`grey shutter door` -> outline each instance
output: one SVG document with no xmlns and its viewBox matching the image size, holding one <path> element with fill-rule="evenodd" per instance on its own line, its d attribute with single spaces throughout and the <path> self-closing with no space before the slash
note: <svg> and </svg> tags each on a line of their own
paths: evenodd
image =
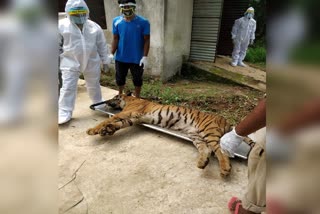
<svg viewBox="0 0 320 214">
<path fill-rule="evenodd" d="M 223 0 L 194 0 L 193 13 L 192 25 L 191 46 L 190 55 L 189 60 L 200 60 L 213 62 L 216 54 L 216 49 L 217 45 L 220 26 L 221 13 Z"/>
</svg>

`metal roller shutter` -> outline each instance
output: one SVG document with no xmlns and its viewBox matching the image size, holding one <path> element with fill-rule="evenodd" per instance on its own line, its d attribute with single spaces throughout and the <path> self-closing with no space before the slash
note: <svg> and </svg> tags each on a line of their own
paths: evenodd
<svg viewBox="0 0 320 214">
<path fill-rule="evenodd" d="M 191 40 L 190 60 L 200 60 L 213 62 L 216 54 L 216 48 L 218 40 L 218 36 L 220 28 L 220 20 L 221 16 L 222 4 L 223 0 L 194 0 L 193 11 L 192 31 Z"/>
</svg>

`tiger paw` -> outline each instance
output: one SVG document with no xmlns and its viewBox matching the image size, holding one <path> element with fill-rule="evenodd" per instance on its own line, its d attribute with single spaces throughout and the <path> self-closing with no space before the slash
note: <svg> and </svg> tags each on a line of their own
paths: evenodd
<svg viewBox="0 0 320 214">
<path fill-rule="evenodd" d="M 209 162 L 209 158 L 199 158 L 197 163 L 197 167 L 201 169 L 203 169 L 207 166 Z"/>
<path fill-rule="evenodd" d="M 105 136 L 107 134 L 107 130 L 105 128 L 101 128 L 98 132 L 99 135 L 101 136 Z"/>
<path fill-rule="evenodd" d="M 116 128 L 115 126 L 111 124 L 108 124 L 106 125 L 99 130 L 98 133 L 102 136 L 109 135 L 113 135 L 117 129 Z"/>
<path fill-rule="evenodd" d="M 85 132 L 89 135 L 95 135 L 99 133 L 95 130 L 97 129 L 91 128 L 89 129 Z"/>
<path fill-rule="evenodd" d="M 228 177 L 230 175 L 231 171 L 231 166 L 227 166 L 229 167 L 221 168 L 220 171 L 220 176 L 224 178 Z"/>
</svg>

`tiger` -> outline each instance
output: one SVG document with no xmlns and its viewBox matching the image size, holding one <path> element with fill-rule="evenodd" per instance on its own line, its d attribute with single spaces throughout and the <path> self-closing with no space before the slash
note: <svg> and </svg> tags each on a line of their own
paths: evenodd
<svg viewBox="0 0 320 214">
<path fill-rule="evenodd" d="M 88 129 L 86 133 L 89 135 L 96 135 L 98 134 L 102 136 L 109 135 L 113 135 L 117 130 L 137 124 L 150 124 L 181 132 L 188 136 L 193 142 L 199 153 L 197 161 L 197 168 L 204 169 L 208 164 L 212 151 L 216 156 L 218 160 L 220 168 L 220 175 L 223 177 L 227 177 L 230 173 L 232 169 L 228 155 L 223 153 L 220 147 L 219 142 L 220 138 L 227 132 L 229 132 L 232 128 L 225 118 L 221 116 L 192 109 L 180 106 L 166 105 L 159 104 L 145 99 L 138 98 L 124 94 L 120 94 L 111 99 L 106 101 L 106 104 L 114 109 L 122 109 L 122 111 L 105 120 L 93 128 Z"/>
</svg>

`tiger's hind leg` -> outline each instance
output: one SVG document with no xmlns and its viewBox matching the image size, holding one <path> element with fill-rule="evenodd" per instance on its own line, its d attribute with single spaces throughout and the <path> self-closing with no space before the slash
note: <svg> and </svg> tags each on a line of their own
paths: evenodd
<svg viewBox="0 0 320 214">
<path fill-rule="evenodd" d="M 208 145 L 212 150 L 214 152 L 218 159 L 220 167 L 220 175 L 223 177 L 227 177 L 231 172 L 231 165 L 229 157 L 221 152 L 221 149 L 219 143 L 215 141 L 208 143 Z"/>
<path fill-rule="evenodd" d="M 199 152 L 199 156 L 197 162 L 197 167 L 201 169 L 203 169 L 208 165 L 212 150 L 209 148 L 205 142 L 198 139 L 196 140 L 194 140 L 193 143 Z"/>
</svg>

